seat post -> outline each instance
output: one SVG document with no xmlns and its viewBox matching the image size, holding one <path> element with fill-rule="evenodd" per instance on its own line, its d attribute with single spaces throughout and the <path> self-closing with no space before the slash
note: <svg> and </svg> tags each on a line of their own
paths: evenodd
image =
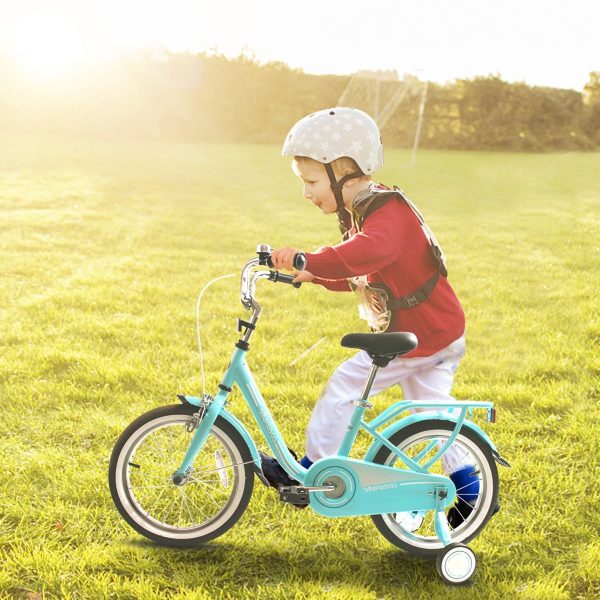
<svg viewBox="0 0 600 600">
<path fill-rule="evenodd" d="M 380 367 L 377 364 L 373 363 L 364 386 L 363 391 L 359 400 L 353 402 L 354 406 L 359 406 L 365 408 L 372 408 L 372 404 L 368 400 L 369 395 L 377 373 Z"/>
<path fill-rule="evenodd" d="M 369 373 L 360 399 L 352 402 L 355 408 L 351 416 L 349 425 L 338 450 L 337 454 L 341 456 L 348 456 L 351 448 L 353 445 L 361 425 L 363 415 L 366 409 L 374 407 L 368 400 L 369 395 L 376 375 L 380 367 L 374 360 Z"/>
</svg>

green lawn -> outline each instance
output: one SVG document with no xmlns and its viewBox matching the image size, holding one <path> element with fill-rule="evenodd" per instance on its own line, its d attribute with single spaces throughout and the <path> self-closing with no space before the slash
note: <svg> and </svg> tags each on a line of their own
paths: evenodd
<svg viewBox="0 0 600 600">
<path fill-rule="evenodd" d="M 409 152 L 389 152 L 380 180 L 401 185 L 424 212 L 448 254 L 450 279 L 466 310 L 468 351 L 455 380 L 456 397 L 496 401 L 499 422 L 485 427 L 513 468 L 500 468 L 502 509 L 472 546 L 480 560 L 473 587 L 452 590 L 439 581 L 434 564 L 398 551 L 377 532 L 369 518 L 328 519 L 284 505 L 257 481 L 248 511 L 230 532 L 205 547 L 183 551 L 159 547 L 138 536 L 122 520 L 111 502 L 106 475 L 111 448 L 126 425 L 149 408 L 175 402 L 177 393 L 201 394 L 195 330 L 195 301 L 200 290 L 211 278 L 239 271 L 260 242 L 311 249 L 337 241 L 335 217 L 326 218 L 302 199 L 299 184 L 276 146 L 56 142 L 0 137 L 0 457 L 3 467 L 0 494 L 0 598 L 322 598 L 541 598 L 545 599 L 600 597 L 600 462 L 597 444 L 599 427 L 600 323 L 598 292 L 600 285 L 600 154 L 537 155 L 420 151 L 416 168 L 403 168 Z M 312 405 L 334 367 L 353 352 L 338 346 L 343 333 L 365 330 L 350 294 L 332 294 L 314 285 L 295 289 L 264 284 L 260 289 L 264 312 L 247 359 L 289 446 L 302 452 L 304 431 Z M 235 317 L 242 316 L 237 276 L 218 282 L 204 295 L 201 318 L 208 391 L 213 393 L 236 339 Z M 229 409 L 247 423 L 260 448 L 266 446 L 237 391 Z M 376 401 L 376 412 L 397 400 L 399 391 L 389 391 Z M 325 335 L 327 340 L 290 368 L 289 363 Z"/>
</svg>

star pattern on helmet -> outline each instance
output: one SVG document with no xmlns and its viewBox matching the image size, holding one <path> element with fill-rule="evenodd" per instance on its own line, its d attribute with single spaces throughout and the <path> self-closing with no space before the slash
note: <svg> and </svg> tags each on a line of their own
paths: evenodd
<svg viewBox="0 0 600 600">
<path fill-rule="evenodd" d="M 351 147 L 353 151 L 358 153 L 358 152 L 362 151 L 363 147 L 363 145 L 361 141 L 359 140 L 355 140 L 357 141 L 352 142 Z"/>
<path fill-rule="evenodd" d="M 369 135 L 369 139 L 371 142 L 371 143 L 375 144 L 379 141 L 379 137 L 374 133 L 370 133 Z"/>
<path fill-rule="evenodd" d="M 320 162 L 329 162 L 343 156 L 354 158 L 365 173 L 371 173 L 381 166 L 383 155 L 379 131 L 375 122 L 366 114 L 360 110 L 347 107 L 336 107 L 315 112 L 297 122 L 292 129 L 285 145 L 283 153 L 288 156 L 298 155 L 310 157 Z"/>
</svg>

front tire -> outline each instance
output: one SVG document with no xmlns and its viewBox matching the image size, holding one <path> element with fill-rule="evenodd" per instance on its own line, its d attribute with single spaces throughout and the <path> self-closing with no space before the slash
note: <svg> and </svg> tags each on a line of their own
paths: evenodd
<svg viewBox="0 0 600 600">
<path fill-rule="evenodd" d="M 122 517 L 138 532 L 152 540 L 168 546 L 185 547 L 194 546 L 222 535 L 238 521 L 249 503 L 254 483 L 253 461 L 249 448 L 235 428 L 221 416 L 217 418 L 203 447 L 180 485 L 173 483 L 172 476 L 180 464 L 195 432 L 188 432 L 188 426 L 197 407 L 182 405 L 171 405 L 149 411 L 131 423 L 119 438 L 112 453 L 109 468 L 109 485 L 113 500 Z"/>
<path fill-rule="evenodd" d="M 468 454 L 468 459 L 473 465 L 478 478 L 480 491 L 472 510 L 460 525 L 450 531 L 453 543 L 466 543 L 480 533 L 496 509 L 498 494 L 498 475 L 496 465 L 489 445 L 476 433 L 464 425 L 454 441 L 452 447 L 457 447 L 463 456 Z M 375 515 L 371 517 L 376 527 L 388 541 L 404 550 L 417 555 L 434 558 L 444 547 L 435 530 L 433 511 L 421 512 L 422 522 L 416 531 L 406 525 L 405 513 Z M 413 459 L 418 458 L 419 464 L 424 464 L 451 435 L 456 423 L 438 419 L 432 419 L 414 423 L 398 431 L 390 437 L 389 441 Z M 375 456 L 373 463 L 406 468 L 403 462 L 386 447 L 382 447 Z M 429 473 L 445 475 L 442 460 L 438 459 L 429 469 Z M 456 494 L 460 497 L 462 491 L 458 490 Z"/>
</svg>

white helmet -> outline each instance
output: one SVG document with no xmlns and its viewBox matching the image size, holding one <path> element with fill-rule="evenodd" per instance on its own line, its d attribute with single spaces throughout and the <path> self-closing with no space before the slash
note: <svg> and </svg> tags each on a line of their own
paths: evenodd
<svg viewBox="0 0 600 600">
<path fill-rule="evenodd" d="M 282 151 L 282 156 L 304 156 L 325 164 L 345 156 L 353 159 L 364 174 L 371 174 L 383 165 L 383 149 L 377 124 L 369 115 L 359 109 L 344 107 L 335 107 L 310 114 L 297 122 L 287 135 Z"/>
</svg>

